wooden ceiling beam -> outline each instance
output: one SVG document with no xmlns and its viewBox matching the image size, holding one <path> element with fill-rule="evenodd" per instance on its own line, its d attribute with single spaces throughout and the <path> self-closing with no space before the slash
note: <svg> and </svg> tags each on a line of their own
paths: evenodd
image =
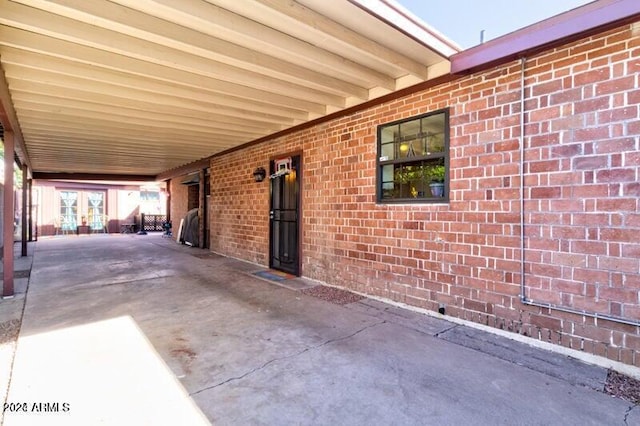
<svg viewBox="0 0 640 426">
<path fill-rule="evenodd" d="M 281 92 L 277 93 L 223 81 L 207 76 L 202 75 L 108 52 L 49 37 L 15 28 L 0 25 L 0 44 L 10 47 L 90 65 L 135 75 L 143 81 L 151 78 L 171 83 L 186 84 L 190 82 L 191 87 L 198 88 L 205 91 L 210 91 L 283 107 L 293 108 L 322 114 L 326 112 L 326 104 L 310 100 L 311 98 L 297 98 Z"/>
<path fill-rule="evenodd" d="M 164 181 L 185 175 L 193 172 L 202 170 L 210 167 L 211 157 L 204 157 L 196 161 L 163 171 L 156 176 L 156 181 Z"/>
<path fill-rule="evenodd" d="M 329 90 L 341 96 L 367 97 L 367 89 L 341 79 L 330 76 L 285 60 L 275 58 L 263 52 L 240 46 L 190 29 L 111 2 L 96 3 L 83 0 L 17 0 L 17 2 L 68 18 L 142 40 L 146 41 L 245 70 L 277 78 L 304 86 L 324 91 Z"/>
<path fill-rule="evenodd" d="M 76 149 L 89 152 L 105 152 L 104 147 L 98 144 L 92 144 L 93 140 L 86 138 L 78 138 L 71 136 L 59 137 L 61 136 L 45 136 L 44 135 L 30 135 L 30 146 L 34 152 L 38 150 L 46 149 L 52 151 L 58 147 L 62 150 Z M 150 144 L 139 143 L 137 140 L 135 144 L 121 142 L 116 145 L 110 145 L 110 151 L 118 150 L 116 151 L 125 153 L 138 152 L 153 152 L 154 154 L 167 155 L 181 159 L 187 159 L 195 155 L 205 155 L 217 148 L 222 148 L 219 146 L 211 146 L 211 150 L 205 149 L 209 147 L 193 147 L 182 149 L 177 154 L 174 146 L 154 146 Z"/>
<path fill-rule="evenodd" d="M 78 78 L 82 81 L 94 81 L 143 92 L 165 95 L 190 100 L 200 101 L 211 104 L 209 111 L 220 106 L 252 111 L 252 114 L 281 120 L 285 122 L 290 121 L 292 117 L 304 120 L 308 118 L 308 113 L 303 109 L 298 109 L 291 107 L 281 107 L 271 104 L 229 95 L 225 95 L 215 91 L 210 91 L 205 87 L 194 87 L 191 82 L 176 81 L 170 82 L 155 79 L 151 75 L 144 78 L 131 74 L 55 57 L 12 48 L 6 46 L 2 51 L 2 61 L 6 66 L 11 65 L 26 69 L 41 71 L 45 73 L 61 75 Z"/>
<path fill-rule="evenodd" d="M 344 95 L 333 95 L 325 91 L 311 88 L 270 76 L 228 65 L 172 48 L 167 47 L 84 23 L 5 0 L 0 0 L 0 24 L 34 33 L 45 34 L 47 37 L 67 41 L 77 46 L 82 46 L 112 53 L 120 56 L 132 58 L 213 78 L 220 80 L 274 93 L 285 93 L 294 98 L 309 99 L 319 103 L 340 107 L 344 106 Z M 362 88 L 363 96 L 366 91 Z"/>
<path fill-rule="evenodd" d="M 121 111 L 130 113 L 131 115 L 155 117 L 159 116 L 166 117 L 169 122 L 173 121 L 187 123 L 193 122 L 197 125 L 200 125 L 197 123 L 223 125 L 236 129 L 247 128 L 254 129 L 263 132 L 273 132 L 281 130 L 286 126 L 263 122 L 259 122 L 232 117 L 227 117 L 216 114 L 209 114 L 193 112 L 187 114 L 179 110 L 168 108 L 158 108 L 161 110 L 151 110 L 152 106 L 147 106 L 148 109 L 136 108 L 129 106 L 94 102 L 72 99 L 40 94 L 31 94 L 13 90 L 12 97 L 16 105 L 20 102 L 30 102 L 49 105 L 57 105 L 61 107 L 84 108 L 94 111 L 100 111 L 109 114 L 116 111 Z"/>
<path fill-rule="evenodd" d="M 34 179 L 47 180 L 56 180 L 95 181 L 116 181 L 120 182 L 125 181 L 139 181 L 148 182 L 155 181 L 155 175 L 125 174 L 114 174 L 82 173 L 58 173 L 38 172 L 34 172 L 33 177 Z"/>
<path fill-rule="evenodd" d="M 105 134 L 91 135 L 84 131 L 79 131 L 72 129 L 62 129 L 49 127 L 44 130 L 40 128 L 28 129 L 24 136 L 34 140 L 34 145 L 49 143 L 53 145 L 58 143 L 62 145 L 69 144 L 73 146 L 82 146 L 86 144 L 102 147 L 103 151 L 118 149 L 123 151 L 146 150 L 164 153 L 171 156 L 177 146 L 184 145 L 184 149 L 180 149 L 180 155 L 190 155 L 195 154 L 201 156 L 210 155 L 237 144 L 237 141 L 219 141 L 215 143 L 203 143 L 195 141 L 173 138 L 153 141 L 137 138 Z"/>
<path fill-rule="evenodd" d="M 219 144 L 230 144 L 237 143 L 241 138 L 228 136 L 224 137 L 220 135 L 214 138 L 212 134 L 205 137 L 188 134 L 176 130 L 138 129 L 131 127 L 116 126 L 109 124 L 93 122 L 88 120 L 80 121 L 76 119 L 67 117 L 51 117 L 47 114 L 32 112 L 22 114 L 20 118 L 24 128 L 23 132 L 25 136 L 37 134 L 46 135 L 48 131 L 52 135 L 63 135 L 67 133 L 71 136 L 86 137 L 92 140 L 99 140 L 105 143 L 112 140 L 137 141 L 154 143 L 158 145 L 166 144 L 173 145 L 177 142 L 184 143 L 197 147 L 217 146 Z"/>
<path fill-rule="evenodd" d="M 167 95 L 157 96 L 143 92 L 122 90 L 116 86 L 110 94 L 103 91 L 109 86 L 92 87 L 89 85 L 83 86 L 78 82 L 61 81 L 49 82 L 42 82 L 29 79 L 27 75 L 23 74 L 17 78 L 13 77 L 10 80 L 13 93 L 18 93 L 51 96 L 62 99 L 66 99 L 100 103 L 109 105 L 147 109 L 154 108 L 162 114 L 162 110 L 177 111 L 189 114 L 235 118 L 242 120 L 246 119 L 273 125 L 293 125 L 305 121 L 297 118 L 287 118 L 283 116 L 263 113 L 241 108 L 227 107 L 221 105 L 216 108 L 214 104 L 179 98 Z"/>
<path fill-rule="evenodd" d="M 257 134 L 268 134 L 282 129 L 282 126 L 272 126 L 260 125 L 250 121 L 242 123 L 230 119 L 226 120 L 215 117 L 201 118 L 186 117 L 173 114 L 152 112 L 129 108 L 71 100 L 61 99 L 49 96 L 25 95 L 18 93 L 14 93 L 13 98 L 15 109 L 31 109 L 35 106 L 48 107 L 68 108 L 72 110 L 79 109 L 89 112 L 102 114 L 115 117 L 119 116 L 134 117 L 138 119 L 147 119 L 151 123 L 158 121 L 178 125 L 182 124 L 190 126 L 195 129 L 201 129 L 206 132 L 208 128 L 253 132 Z"/>
<path fill-rule="evenodd" d="M 122 113 L 109 115 L 79 108 L 73 108 L 67 107 L 61 108 L 54 106 L 38 104 L 26 102 L 22 102 L 20 107 L 14 102 L 16 112 L 20 117 L 20 112 L 24 111 L 45 113 L 49 115 L 53 118 L 58 117 L 64 117 L 93 120 L 104 123 L 113 123 L 119 125 L 126 125 L 134 129 L 140 127 L 140 131 L 149 127 L 160 129 L 174 129 L 183 131 L 190 134 L 206 136 L 219 135 L 225 135 L 248 139 L 259 136 L 265 136 L 264 132 L 254 131 L 250 129 L 240 130 L 233 130 L 221 127 L 209 126 L 205 127 L 201 126 L 197 127 L 192 125 L 167 122 L 159 118 L 155 119 L 134 117 L 128 116 Z"/>
<path fill-rule="evenodd" d="M 360 76 L 364 80 L 383 87 L 389 84 L 389 76 L 354 61 L 321 48 L 314 43 L 310 43 L 264 25 L 254 20 L 239 15 L 216 5 L 204 2 L 185 2 L 181 0 L 111 0 L 114 2 L 179 25 L 191 28 L 208 35 L 259 51 L 264 51 L 277 58 L 303 64 L 308 68 L 320 70 L 327 74 Z"/>
<path fill-rule="evenodd" d="M 382 45 L 354 31 L 339 24 L 325 16 L 310 9 L 301 4 L 294 1 L 283 2 L 278 0 L 257 0 L 258 6 L 253 8 L 258 14 L 272 10 L 290 19 L 291 24 L 302 25 L 309 34 L 314 33 L 326 37 L 330 37 L 330 41 L 326 41 L 327 45 L 334 43 L 350 46 L 370 58 L 387 63 L 404 70 L 410 74 L 424 80 L 429 79 L 427 66 Z M 217 0 L 217 4 L 224 5 L 237 0 Z M 395 84 L 391 86 L 380 86 L 392 91 L 396 89 Z"/>
</svg>

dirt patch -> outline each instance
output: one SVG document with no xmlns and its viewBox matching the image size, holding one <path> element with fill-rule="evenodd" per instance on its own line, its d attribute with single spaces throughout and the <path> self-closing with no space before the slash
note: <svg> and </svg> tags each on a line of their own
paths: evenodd
<svg viewBox="0 0 640 426">
<path fill-rule="evenodd" d="M 17 339 L 20 326 L 20 319 L 12 319 L 14 320 L 7 321 L 0 323 L 0 344 L 2 344 L 14 341 Z"/>
<path fill-rule="evenodd" d="M 181 347 L 171 350 L 171 354 L 174 358 L 178 360 L 185 374 L 191 374 L 191 365 L 193 361 L 197 356 L 195 352 L 189 348 L 185 347 Z"/>
<path fill-rule="evenodd" d="M 632 378 L 611 370 L 609 370 L 605 386 L 605 391 L 606 393 L 620 398 L 635 404 L 640 404 L 640 380 Z"/>
<path fill-rule="evenodd" d="M 308 295 L 336 304 L 343 305 L 356 302 L 365 298 L 364 297 L 345 290 L 324 286 L 317 286 L 307 289 L 301 290 L 302 293 Z"/>
</svg>

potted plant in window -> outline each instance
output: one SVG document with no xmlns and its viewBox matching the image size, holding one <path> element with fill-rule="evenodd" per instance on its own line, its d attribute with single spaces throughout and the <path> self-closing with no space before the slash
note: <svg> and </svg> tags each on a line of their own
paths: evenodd
<svg viewBox="0 0 640 426">
<path fill-rule="evenodd" d="M 414 198 L 418 195 L 413 184 L 416 178 L 416 171 L 411 168 L 400 168 L 395 171 L 394 179 L 396 183 L 399 184 L 398 192 L 397 196 L 401 198 Z"/>
<path fill-rule="evenodd" d="M 444 195 L 445 166 L 441 165 L 431 167 L 430 174 L 431 181 L 429 185 L 433 197 L 443 197 Z"/>
</svg>

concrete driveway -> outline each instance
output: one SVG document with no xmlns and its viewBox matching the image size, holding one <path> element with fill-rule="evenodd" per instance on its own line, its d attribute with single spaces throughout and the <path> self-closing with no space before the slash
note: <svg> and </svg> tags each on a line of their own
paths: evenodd
<svg viewBox="0 0 640 426">
<path fill-rule="evenodd" d="M 207 424 L 236 425 L 253 424 L 276 425 L 427 425 L 434 424 L 609 425 L 640 424 L 639 408 L 601 392 L 607 371 L 502 338 L 367 299 L 341 306 L 297 291 L 310 284 L 300 279 L 286 281 L 289 289 L 249 274 L 264 268 L 177 244 L 158 235 L 100 235 L 47 239 L 35 243 L 31 276 L 15 299 L 0 301 L 0 320 L 23 316 L 17 345 L 7 341 L 0 367 L 9 382 L 4 415 L 4 425 L 186 425 Z"/>
</svg>

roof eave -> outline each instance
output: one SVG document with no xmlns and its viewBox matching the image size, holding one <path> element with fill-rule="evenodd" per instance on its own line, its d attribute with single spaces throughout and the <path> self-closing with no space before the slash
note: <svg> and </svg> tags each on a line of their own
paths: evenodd
<svg viewBox="0 0 640 426">
<path fill-rule="evenodd" d="M 447 59 L 456 53 L 460 52 L 461 48 L 454 42 L 415 16 L 409 11 L 393 0 L 348 0 L 348 1 L 384 22 L 388 25 L 438 54 L 444 59 Z"/>
<path fill-rule="evenodd" d="M 567 43 L 622 25 L 640 20 L 640 3 L 636 0 L 599 0 L 516 31 L 451 56 L 451 74 L 467 74 L 479 71 Z"/>
</svg>

